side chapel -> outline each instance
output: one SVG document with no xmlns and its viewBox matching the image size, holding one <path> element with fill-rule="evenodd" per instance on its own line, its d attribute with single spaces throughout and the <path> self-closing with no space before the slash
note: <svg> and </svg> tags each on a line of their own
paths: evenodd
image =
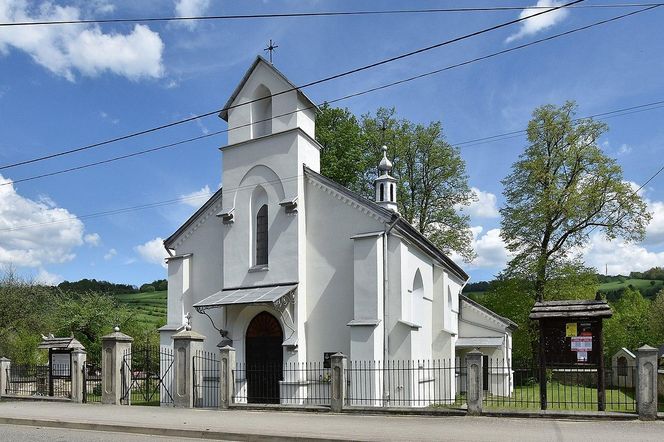
<svg viewBox="0 0 664 442">
<path fill-rule="evenodd" d="M 192 328 L 206 337 L 204 350 L 213 351 L 228 345 L 236 349 L 237 363 L 248 364 L 259 362 L 277 364 L 322 361 L 327 354 L 342 352 L 352 361 L 387 361 L 448 360 L 453 364 L 474 348 L 511 366 L 512 330 L 516 325 L 460 294 L 470 276 L 400 216 L 397 210 L 396 179 L 390 175 L 392 166 L 384 149 L 372 202 L 320 174 L 320 145 L 315 138 L 316 105 L 269 62 L 259 56 L 252 64 L 218 116 L 228 123 L 228 145 L 221 147 L 223 186 L 164 243 L 168 253 L 168 303 L 167 324 L 160 329 L 162 345 L 171 346 L 171 336 L 184 328 L 190 314 Z"/>
</svg>

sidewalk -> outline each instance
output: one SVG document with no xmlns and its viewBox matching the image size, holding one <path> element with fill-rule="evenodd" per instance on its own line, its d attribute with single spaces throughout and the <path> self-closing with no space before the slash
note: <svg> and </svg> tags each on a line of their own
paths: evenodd
<svg viewBox="0 0 664 442">
<path fill-rule="evenodd" d="M 405 441 L 446 440 L 464 441 L 479 440 L 511 441 L 516 439 L 534 441 L 565 440 L 577 440 L 586 442 L 594 440 L 645 441 L 661 441 L 664 434 L 664 422 L 614 421 L 587 421 L 485 417 L 432 417 L 335 414 L 331 413 L 233 410 L 228 411 L 132 406 L 107 406 L 103 405 L 20 401 L 2 401 L 0 405 L 0 424 L 8 424 L 158 435 L 163 436 L 234 440 L 393 440 Z"/>
</svg>

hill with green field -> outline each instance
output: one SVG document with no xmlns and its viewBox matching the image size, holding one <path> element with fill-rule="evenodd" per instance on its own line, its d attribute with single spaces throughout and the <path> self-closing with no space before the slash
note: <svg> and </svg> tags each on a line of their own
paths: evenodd
<svg viewBox="0 0 664 442">
<path fill-rule="evenodd" d="M 111 296 L 121 304 L 125 305 L 135 313 L 136 319 L 145 324 L 149 324 L 153 325 L 155 329 L 161 327 L 166 323 L 167 309 L 167 291 L 156 291 L 154 292 L 117 294 Z"/>
</svg>

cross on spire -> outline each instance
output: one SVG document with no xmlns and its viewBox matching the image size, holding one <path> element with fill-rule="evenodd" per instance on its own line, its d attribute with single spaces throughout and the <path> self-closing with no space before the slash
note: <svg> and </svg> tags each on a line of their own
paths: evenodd
<svg viewBox="0 0 664 442">
<path fill-rule="evenodd" d="M 268 46 L 263 50 L 266 51 L 269 53 L 269 60 L 272 65 L 273 59 L 273 53 L 279 46 L 271 39 L 270 38 Z"/>
</svg>

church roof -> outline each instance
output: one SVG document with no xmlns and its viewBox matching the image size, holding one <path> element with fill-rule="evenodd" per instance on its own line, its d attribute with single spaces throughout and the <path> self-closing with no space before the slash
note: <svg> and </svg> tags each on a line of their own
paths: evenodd
<svg viewBox="0 0 664 442">
<path fill-rule="evenodd" d="M 183 233 L 195 222 L 198 217 L 206 212 L 222 195 L 222 188 L 219 188 L 194 214 L 177 229 L 174 233 L 164 240 L 164 245 L 170 248 L 177 238 Z"/>
<path fill-rule="evenodd" d="M 505 317 L 501 316 L 489 309 L 474 301 L 465 295 L 460 295 L 460 299 L 470 305 L 490 316 L 509 327 L 515 329 L 519 326 L 513 321 Z"/>
<path fill-rule="evenodd" d="M 301 98 L 311 106 L 317 110 L 317 105 L 313 102 L 295 85 L 271 63 L 261 56 L 259 54 L 246 72 L 241 80 L 222 109 L 218 116 L 225 121 L 228 121 L 228 110 L 231 106 L 255 69 L 261 63 L 271 69 L 275 74 L 289 85 L 291 89 L 296 90 Z"/>
<path fill-rule="evenodd" d="M 464 281 L 470 278 L 459 266 L 400 215 L 392 211 L 387 209 L 326 177 L 305 166 L 304 169 L 305 176 L 312 178 L 348 197 L 368 209 L 387 219 L 391 219 L 394 223 L 394 229 L 421 248 L 426 253 L 450 270 Z"/>
</svg>

